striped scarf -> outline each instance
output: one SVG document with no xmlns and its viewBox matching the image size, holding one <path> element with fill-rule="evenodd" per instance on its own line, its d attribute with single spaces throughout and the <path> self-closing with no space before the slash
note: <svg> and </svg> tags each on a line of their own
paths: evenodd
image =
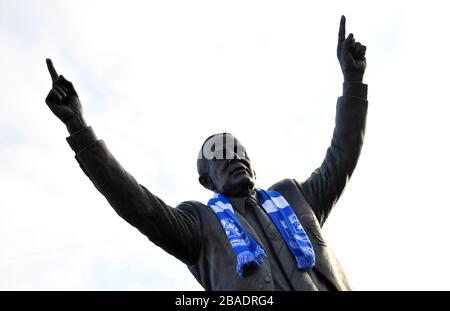
<svg viewBox="0 0 450 311">
<path fill-rule="evenodd" d="M 297 267 L 302 270 L 311 269 L 315 263 L 315 254 L 311 243 L 307 235 L 292 208 L 280 193 L 273 191 L 267 191 L 260 189 L 256 189 L 259 202 L 272 220 L 297 262 Z M 236 256 L 237 260 L 236 272 L 243 278 L 243 267 L 252 263 L 262 264 L 263 257 L 268 257 L 264 250 L 244 228 L 234 213 L 232 205 L 226 197 L 216 192 L 213 197 L 208 201 L 208 205 L 212 208 L 221 224 Z"/>
</svg>

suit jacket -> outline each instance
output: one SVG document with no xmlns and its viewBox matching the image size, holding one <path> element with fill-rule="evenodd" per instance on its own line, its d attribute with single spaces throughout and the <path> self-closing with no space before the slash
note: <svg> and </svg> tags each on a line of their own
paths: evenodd
<svg viewBox="0 0 450 311">
<path fill-rule="evenodd" d="M 103 141 L 96 138 L 92 128 L 88 127 L 68 137 L 68 142 L 76 153 L 76 158 L 82 169 L 119 215 L 145 235 L 154 243 L 186 264 L 199 283 L 207 290 L 274 290 L 273 276 L 268 260 L 245 270 L 243 279 L 236 272 L 236 258 L 222 227 L 213 211 L 204 204 L 196 201 L 184 201 L 175 208 L 169 206 L 137 182 L 119 163 L 109 151 Z M 321 228 L 341 194 L 356 165 L 363 142 L 367 109 L 367 86 L 361 83 L 344 83 L 344 95 L 338 98 L 335 127 L 332 140 L 322 164 L 309 178 L 302 182 L 292 179 L 284 179 L 274 184 L 270 189 L 280 192 L 290 204 L 306 231 L 313 245 L 316 256 L 315 268 L 336 290 L 349 290 L 350 286 L 341 266 L 323 237 L 321 232 Z M 297 267 L 285 242 L 275 237 L 269 241 L 275 249 L 279 249 L 278 255 L 284 271 L 295 290 L 311 289 L 302 282 L 301 271 Z M 244 228 L 261 244 L 260 239 L 252 227 L 241 214 L 236 213 Z M 273 224 L 268 217 L 262 220 L 267 230 L 276 230 Z"/>
</svg>

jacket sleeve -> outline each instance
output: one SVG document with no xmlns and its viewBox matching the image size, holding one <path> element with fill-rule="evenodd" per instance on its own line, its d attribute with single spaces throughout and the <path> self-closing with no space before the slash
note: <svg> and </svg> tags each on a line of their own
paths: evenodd
<svg viewBox="0 0 450 311">
<path fill-rule="evenodd" d="M 331 144 L 327 150 L 325 158 L 321 166 L 314 171 L 308 179 L 299 185 L 305 197 L 310 204 L 320 224 L 323 225 L 327 218 L 332 208 L 338 200 L 342 193 L 357 163 L 360 153 L 362 147 L 365 129 L 367 109 L 368 104 L 367 97 L 367 85 L 360 83 L 352 82 L 344 83 L 343 96 L 339 97 L 337 103 L 335 125 Z"/>
<path fill-rule="evenodd" d="M 87 127 L 73 134 L 66 139 L 76 154 L 75 157 L 82 169 L 98 190 L 107 200 L 117 213 L 121 217 L 136 228 L 153 242 L 188 265 L 196 261 L 200 247 L 201 228 L 198 214 L 193 206 L 188 203 L 183 203 L 175 208 L 169 206 L 137 182 L 120 164 L 110 152 L 103 141 L 97 139 L 91 127 Z"/>
</svg>

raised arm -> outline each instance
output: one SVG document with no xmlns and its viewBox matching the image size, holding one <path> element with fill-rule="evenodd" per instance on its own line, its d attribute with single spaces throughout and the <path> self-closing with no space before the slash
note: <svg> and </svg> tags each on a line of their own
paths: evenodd
<svg viewBox="0 0 450 311">
<path fill-rule="evenodd" d="M 367 85 L 362 83 L 366 65 L 365 51 L 367 47 L 356 41 L 351 33 L 345 39 L 345 17 L 342 15 L 338 37 L 337 56 L 344 76 L 343 95 L 338 99 L 336 111 L 335 127 L 330 147 L 328 149 L 324 160 L 320 167 L 314 171 L 308 179 L 299 185 L 314 211 L 321 225 L 325 222 L 333 206 L 337 202 L 353 172 L 360 154 L 363 142 L 367 109 Z"/>
<path fill-rule="evenodd" d="M 119 215 L 145 235 L 153 242 L 189 265 L 195 261 L 199 251 L 201 238 L 201 230 L 198 216 L 194 208 L 186 203 L 174 208 L 169 206 L 142 186 L 128 173 L 124 169 L 109 151 L 103 141 L 97 139 L 91 127 L 87 127 L 82 111 L 80 100 L 71 82 L 65 79 L 62 75 L 58 75 L 50 59 L 47 59 L 47 64 L 52 80 L 52 87 L 45 101 L 50 109 L 66 126 L 71 136 L 66 139 L 76 154 L 76 158 L 82 169 Z"/>
</svg>

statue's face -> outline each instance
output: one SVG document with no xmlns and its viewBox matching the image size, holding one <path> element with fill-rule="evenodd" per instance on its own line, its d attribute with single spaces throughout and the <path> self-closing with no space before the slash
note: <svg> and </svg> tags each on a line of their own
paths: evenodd
<svg viewBox="0 0 450 311">
<path fill-rule="evenodd" d="M 209 155 L 206 160 L 208 172 L 208 178 L 213 187 L 207 187 L 226 196 L 232 197 L 245 195 L 249 193 L 254 189 L 255 183 L 255 175 L 249 158 L 245 148 L 235 137 L 230 134 L 220 134 L 215 136 L 215 142 L 209 144 L 205 143 L 204 148 L 205 154 Z"/>
</svg>

